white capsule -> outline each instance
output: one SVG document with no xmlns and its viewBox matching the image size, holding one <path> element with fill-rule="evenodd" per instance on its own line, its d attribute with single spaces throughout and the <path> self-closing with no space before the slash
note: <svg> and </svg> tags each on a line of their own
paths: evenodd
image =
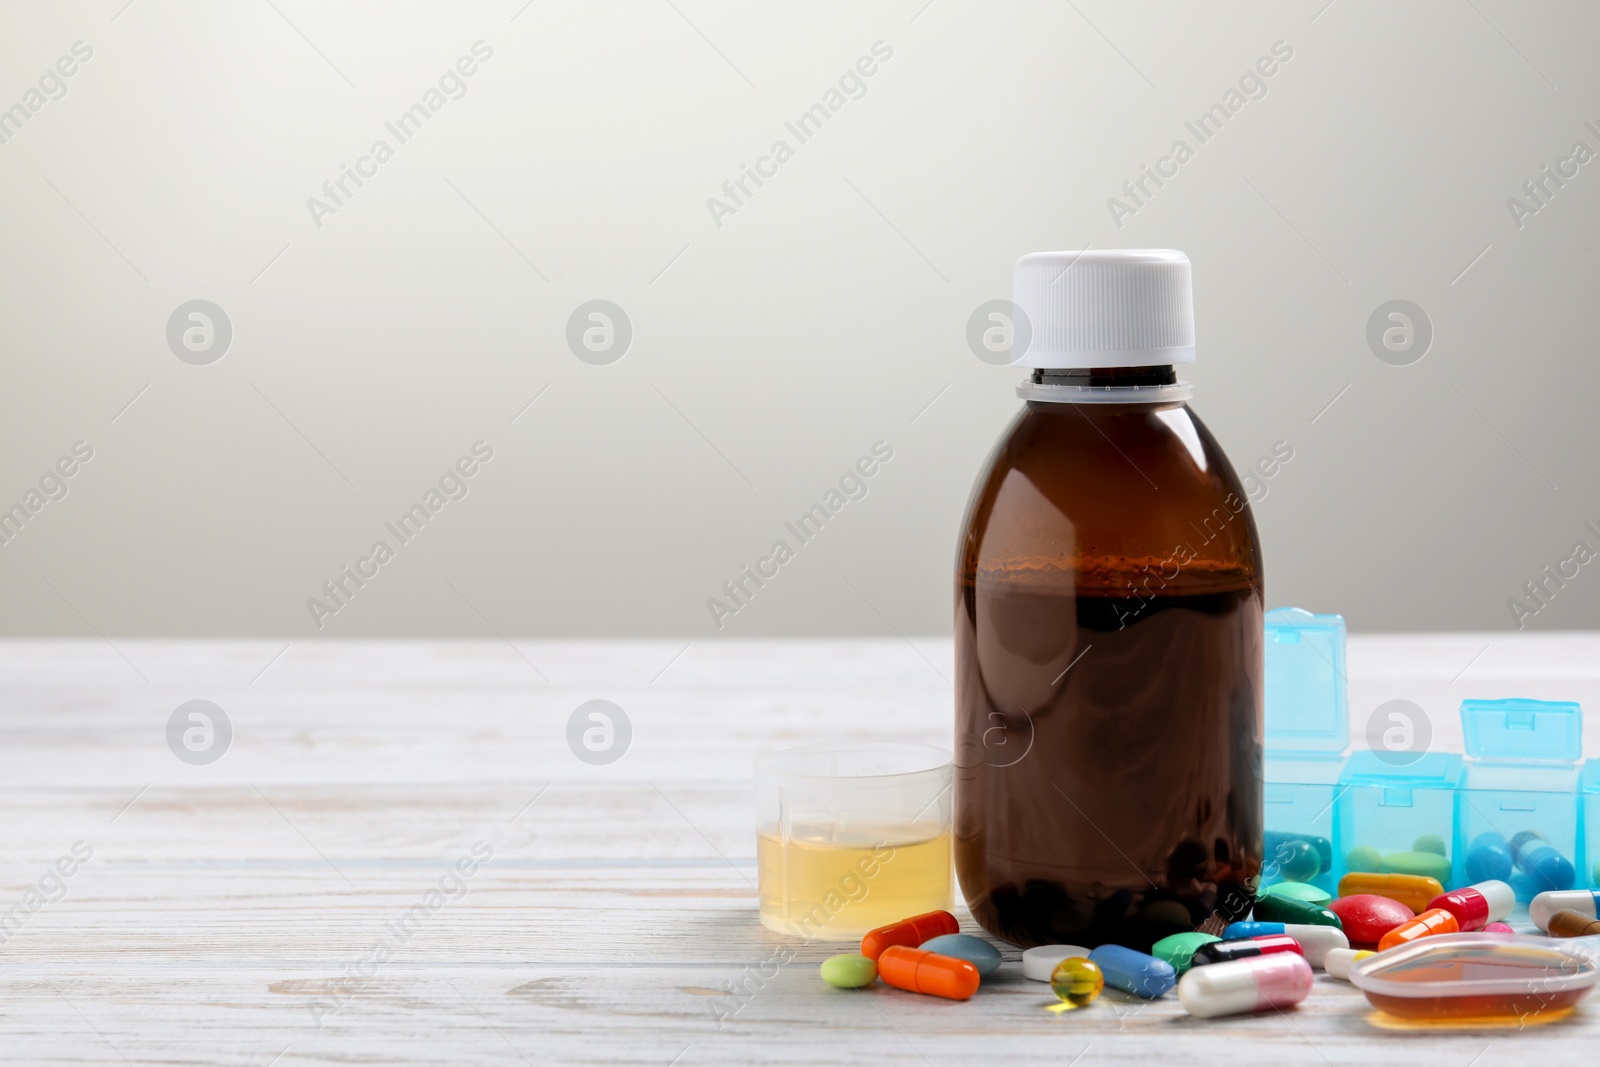
<svg viewBox="0 0 1600 1067">
<path fill-rule="evenodd" d="M 1077 946 L 1065 945 L 1045 945 L 1026 949 L 1023 954 L 1023 971 L 1026 978 L 1048 983 L 1056 966 L 1064 959 L 1074 957 L 1087 957 L 1091 954 L 1089 949 Z"/>
<path fill-rule="evenodd" d="M 1327 974 L 1331 977 L 1347 981 L 1352 967 L 1359 961 L 1375 954 L 1373 951 L 1347 948 L 1335 948 L 1327 953 L 1323 962 L 1323 966 Z"/>
<path fill-rule="evenodd" d="M 1332 950 L 1349 948 L 1348 939 L 1341 929 L 1332 926 L 1313 924 L 1285 924 L 1284 933 L 1297 941 L 1307 962 L 1314 968 L 1322 969 L 1327 953 Z"/>
<path fill-rule="evenodd" d="M 1550 918 L 1559 910 L 1568 909 L 1576 911 L 1588 918 L 1600 918 L 1600 891 L 1578 890 L 1548 891 L 1537 894 L 1529 904 L 1529 919 L 1542 931 L 1547 931 Z"/>
<path fill-rule="evenodd" d="M 1301 955 L 1291 952 L 1280 952 L 1191 968 L 1178 983 L 1178 999 L 1189 1014 L 1202 1019 L 1295 1005 L 1307 998 L 1313 985 L 1312 969 Z"/>
</svg>

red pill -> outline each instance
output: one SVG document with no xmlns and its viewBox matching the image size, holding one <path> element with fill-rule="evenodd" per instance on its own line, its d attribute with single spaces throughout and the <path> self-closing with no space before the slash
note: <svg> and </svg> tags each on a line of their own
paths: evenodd
<svg viewBox="0 0 1600 1067">
<path fill-rule="evenodd" d="M 1413 918 L 1413 911 L 1404 904 L 1390 898 L 1373 894 L 1357 894 L 1333 900 L 1325 906 L 1340 918 L 1346 936 L 1353 947 L 1377 944 L 1389 931 Z"/>
<path fill-rule="evenodd" d="M 1457 933 L 1460 928 L 1454 915 L 1442 908 L 1427 909 L 1412 919 L 1401 924 L 1382 936 L 1378 944 L 1380 952 L 1427 936 Z"/>
<path fill-rule="evenodd" d="M 864 936 L 861 943 L 861 955 L 876 961 L 885 949 L 891 946 L 902 946 L 914 948 L 935 937 L 959 933 L 959 924 L 955 917 L 948 912 L 940 910 L 927 913 L 874 929 Z"/>
<path fill-rule="evenodd" d="M 1482 932 L 1486 933 L 1507 934 L 1515 934 L 1514 928 L 1503 922 L 1491 922 L 1486 925 Z"/>
<path fill-rule="evenodd" d="M 979 988 L 980 978 L 977 968 L 970 962 L 907 946 L 893 945 L 885 948 L 877 960 L 879 977 L 887 984 L 904 990 L 956 1000 L 967 1000 Z"/>
</svg>

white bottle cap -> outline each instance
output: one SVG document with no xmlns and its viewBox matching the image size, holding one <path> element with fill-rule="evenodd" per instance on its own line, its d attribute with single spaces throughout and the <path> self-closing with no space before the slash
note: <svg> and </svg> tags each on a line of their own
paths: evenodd
<svg viewBox="0 0 1600 1067">
<path fill-rule="evenodd" d="M 1015 264 L 1013 302 L 1026 318 L 1029 342 L 1014 365 L 1042 369 L 1079 369 L 1170 365 L 1195 361 L 1191 264 L 1184 252 L 1167 249 L 1042 252 L 1025 255 Z"/>
</svg>

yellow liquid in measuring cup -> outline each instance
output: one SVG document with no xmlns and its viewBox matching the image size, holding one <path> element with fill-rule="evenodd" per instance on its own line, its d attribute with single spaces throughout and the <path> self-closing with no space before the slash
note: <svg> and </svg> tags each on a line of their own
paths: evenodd
<svg viewBox="0 0 1600 1067">
<path fill-rule="evenodd" d="M 888 836 L 877 838 L 863 832 L 847 839 L 791 837 L 787 840 L 763 833 L 758 836 L 758 862 L 761 922 L 770 929 L 791 936 L 837 940 L 857 938 L 872 929 L 907 917 L 951 907 L 951 835 L 907 841 Z"/>
</svg>

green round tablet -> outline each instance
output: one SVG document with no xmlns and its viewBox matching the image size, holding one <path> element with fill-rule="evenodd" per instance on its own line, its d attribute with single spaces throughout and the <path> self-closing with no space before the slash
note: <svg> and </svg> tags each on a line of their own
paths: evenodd
<svg viewBox="0 0 1600 1067">
<path fill-rule="evenodd" d="M 1448 849 L 1445 840 L 1441 835 L 1433 834 L 1428 834 L 1417 838 L 1413 845 L 1413 851 L 1431 853 L 1441 856 L 1448 856 Z"/>
<path fill-rule="evenodd" d="M 1302 882 L 1286 881 L 1269 886 L 1262 891 L 1262 895 L 1274 895 L 1294 898 L 1316 904 L 1323 904 L 1333 899 L 1330 893 L 1314 885 Z"/>
<path fill-rule="evenodd" d="M 867 957 L 857 954 L 841 954 L 830 957 L 820 965 L 821 978 L 830 985 L 839 988 L 860 988 L 871 984 L 877 977 L 876 963 Z"/>
<path fill-rule="evenodd" d="M 1378 873 L 1382 863 L 1382 857 L 1379 851 L 1372 846 L 1358 845 L 1349 850 L 1346 855 L 1346 867 L 1349 872 L 1372 873 Z"/>
<path fill-rule="evenodd" d="M 1181 974 L 1189 968 L 1194 953 L 1200 946 L 1220 940 L 1217 936 L 1199 932 L 1182 932 L 1157 940 L 1151 950 L 1151 954 L 1173 966 Z"/>
</svg>

